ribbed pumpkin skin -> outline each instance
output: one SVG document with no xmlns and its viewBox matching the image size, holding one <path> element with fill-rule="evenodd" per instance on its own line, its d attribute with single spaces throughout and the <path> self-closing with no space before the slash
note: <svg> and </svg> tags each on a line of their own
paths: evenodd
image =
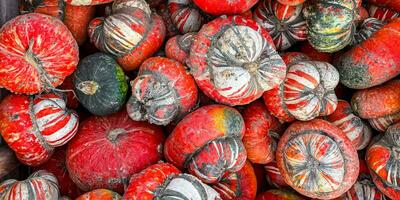
<svg viewBox="0 0 400 200">
<path fill-rule="evenodd" d="M 286 70 L 286 66 L 276 51 L 272 40 L 268 33 L 254 21 L 240 16 L 231 16 L 229 17 L 220 17 L 203 26 L 196 36 L 191 48 L 190 55 L 187 63 L 200 89 L 209 97 L 217 102 L 229 105 L 244 105 L 249 103 L 260 97 L 264 91 L 269 90 L 279 85 L 284 79 Z"/>
<path fill-rule="evenodd" d="M 206 21 L 200 9 L 194 6 L 192 0 L 169 0 L 168 3 L 169 12 L 171 16 L 171 19 L 175 26 L 179 31 L 180 33 L 184 34 L 186 33 L 199 31 L 199 30 L 205 21 Z"/>
<path fill-rule="evenodd" d="M 400 13 L 397 12 L 389 9 L 387 8 L 379 7 L 372 5 L 371 4 L 368 8 L 369 16 L 377 19 L 381 21 L 389 21 L 392 19 L 396 18 L 400 16 Z"/>
<path fill-rule="evenodd" d="M 365 2 L 367 2 L 374 5 L 387 8 L 391 9 L 395 11 L 400 12 L 400 1 L 396 0 L 368 0 Z"/>
<path fill-rule="evenodd" d="M 75 6 L 80 6 L 97 5 L 101 4 L 110 3 L 114 1 L 115 0 L 63 0 L 67 3 Z"/>
<path fill-rule="evenodd" d="M 266 177 L 266 179 L 269 185 L 275 187 L 275 188 L 279 188 L 288 187 L 288 185 L 285 181 L 278 168 L 277 165 L 276 160 L 265 165 L 264 166 Z"/>
<path fill-rule="evenodd" d="M 400 193 L 398 180 L 400 179 L 400 175 L 397 169 L 399 165 L 399 154 L 398 154 L 400 146 L 399 142 L 400 130 L 400 123 L 397 123 L 388 128 L 385 134 L 377 141 L 368 148 L 366 155 L 366 161 L 370 171 L 373 181 L 380 191 L 384 194 L 392 199 L 400 199 Z"/>
<path fill-rule="evenodd" d="M 183 64 L 185 64 L 187 59 L 189 55 L 190 48 L 194 40 L 196 34 L 196 32 L 189 33 L 182 35 L 175 36 L 169 39 L 166 44 L 165 49 L 166 56 L 169 58 L 174 59 L 178 61 Z"/>
<path fill-rule="evenodd" d="M 376 130 L 381 132 L 385 132 L 389 126 L 390 126 L 395 123 L 400 122 L 400 112 L 399 112 L 392 114 L 381 117 L 368 119 L 369 122 L 372 127 Z"/>
<path fill-rule="evenodd" d="M 166 38 L 169 38 L 174 36 L 178 34 L 179 34 L 179 30 L 176 27 L 172 21 L 171 17 L 170 16 L 168 5 L 164 4 L 161 4 L 156 11 L 157 11 L 157 14 L 161 16 L 163 20 L 166 27 Z"/>
<path fill-rule="evenodd" d="M 117 193 L 110 190 L 104 189 L 97 189 L 92 191 L 91 191 L 84 194 L 75 199 L 76 200 L 120 200 L 121 198 L 121 196 Z"/>
<path fill-rule="evenodd" d="M 302 4 L 295 6 L 284 5 L 275 0 L 264 0 L 259 3 L 257 8 L 254 13 L 253 19 L 269 32 L 269 33 L 272 38 L 277 49 L 281 51 L 285 50 L 289 48 L 294 44 L 299 41 L 303 41 L 307 39 L 307 26 L 302 14 L 303 6 Z"/>
<path fill-rule="evenodd" d="M 210 105 L 202 107 L 187 115 L 181 120 L 167 139 L 164 148 L 164 154 L 167 161 L 180 168 L 188 168 L 189 172 L 200 178 L 203 182 L 210 183 L 216 183 L 226 173 L 239 171 L 245 163 L 246 159 L 246 152 L 241 140 L 245 131 L 244 122 L 239 112 L 232 108 L 221 105 Z"/>
<path fill-rule="evenodd" d="M 303 195 L 313 198 L 324 199 L 330 199 L 338 197 L 345 193 L 356 182 L 359 171 L 359 162 L 357 152 L 349 140 L 340 129 L 328 122 L 323 120 L 316 119 L 308 122 L 296 122 L 290 125 L 281 138 L 278 145 L 277 154 L 277 165 L 286 183 Z"/>
<path fill-rule="evenodd" d="M 256 199 L 257 200 L 304 200 L 303 198 L 292 192 L 287 191 L 283 190 L 273 189 L 274 190 L 269 190 L 258 195 Z"/>
<path fill-rule="evenodd" d="M 368 18 L 364 20 L 363 20 L 361 24 L 357 27 L 357 30 L 353 37 L 352 45 L 356 45 L 366 40 L 372 36 L 373 34 L 384 26 L 384 23 L 379 20 L 375 18 Z"/>
<path fill-rule="evenodd" d="M 121 112 L 104 117 L 91 116 L 81 124 L 78 134 L 69 143 L 66 154 L 66 164 L 71 178 L 82 190 L 87 191 L 99 188 L 109 189 L 118 192 L 122 193 L 124 188 L 128 185 L 129 180 L 132 175 L 159 161 L 162 157 L 162 145 L 164 141 L 164 136 L 162 131 L 159 127 L 143 122 L 137 122 L 130 119 L 126 112 Z"/>
<path fill-rule="evenodd" d="M 18 181 L 14 179 L 10 179 L 5 181 L 0 184 L 0 199 L 7 200 L 39 200 L 59 200 L 60 195 L 58 189 L 58 183 L 56 177 L 52 174 L 44 170 L 40 170 L 31 174 L 26 180 L 22 181 Z"/>
<path fill-rule="evenodd" d="M 34 94 L 53 89 L 61 84 L 65 78 L 75 70 L 78 63 L 78 45 L 70 32 L 64 24 L 59 20 L 50 16 L 34 13 L 22 15 L 15 18 L 0 29 L 0 64 L 0 87 L 3 87 L 15 93 Z"/>
<path fill-rule="evenodd" d="M 340 73 L 340 82 L 347 87 L 355 89 L 364 89 L 379 85 L 397 76 L 400 72 L 400 59 L 398 55 L 400 54 L 400 49 L 398 44 L 400 43 L 400 19 L 395 19 L 376 32 L 368 39 L 345 53 L 335 60 L 334 64 Z"/>
<path fill-rule="evenodd" d="M 201 9 L 205 12 L 214 15 L 232 15 L 241 14 L 247 11 L 253 6 L 257 3 L 258 0 L 193 0 L 194 3 Z"/>
<path fill-rule="evenodd" d="M 328 0 L 312 0 L 305 3 L 304 16 L 307 22 L 308 30 L 308 40 L 313 47 L 319 51 L 324 52 L 335 52 L 341 50 L 351 42 L 351 39 L 355 31 L 354 21 L 358 18 L 358 2 L 355 0 L 342 0 L 338 1 Z"/>
<path fill-rule="evenodd" d="M 104 53 L 97 53 L 87 57 L 80 61 L 77 70 L 73 73 L 74 83 L 74 90 L 81 104 L 93 114 L 103 116 L 118 112 L 123 106 L 125 102 L 128 86 L 123 69 L 118 64 L 114 58 Z"/>
<path fill-rule="evenodd" d="M 19 14 L 18 9 L 19 5 L 19 1 L 13 0 L 4 0 L 0 1 L 0 28 L 8 21 L 10 20 Z"/>
</svg>

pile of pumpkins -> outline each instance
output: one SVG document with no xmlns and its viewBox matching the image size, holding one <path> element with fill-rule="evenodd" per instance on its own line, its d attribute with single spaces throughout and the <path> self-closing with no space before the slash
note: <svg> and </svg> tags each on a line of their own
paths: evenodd
<svg viewBox="0 0 400 200">
<path fill-rule="evenodd" d="M 208 200 L 265 200 L 269 199 L 292 200 L 312 199 L 367 200 L 400 199 L 400 17 L 400 0 L 243 0 L 0 0 L 0 7 L 0 200 L 150 200 L 173 199 Z"/>
</svg>

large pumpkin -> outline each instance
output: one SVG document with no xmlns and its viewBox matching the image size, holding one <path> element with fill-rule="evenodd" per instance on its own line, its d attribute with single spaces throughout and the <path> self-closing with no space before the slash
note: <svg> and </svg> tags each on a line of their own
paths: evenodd
<svg viewBox="0 0 400 200">
<path fill-rule="evenodd" d="M 178 35 L 173 37 L 168 40 L 165 46 L 165 49 L 166 57 L 177 60 L 183 64 L 186 64 L 186 59 L 188 58 L 190 49 L 191 46 L 197 33 L 195 32 L 191 32 L 193 33 L 187 33 L 183 35 Z"/>
<path fill-rule="evenodd" d="M 397 169 L 400 164 L 399 152 L 400 146 L 399 140 L 400 142 L 400 123 L 396 123 L 390 127 L 382 137 L 368 148 L 366 155 L 366 161 L 368 166 L 370 170 L 373 181 L 380 191 L 392 199 L 400 199 L 400 193 L 399 184 L 400 174 Z"/>
<path fill-rule="evenodd" d="M 34 166 L 43 163 L 50 158 L 54 148 L 66 144 L 76 133 L 78 129 L 78 117 L 75 112 L 66 109 L 66 104 L 62 96 L 53 93 L 34 96 L 9 95 L 0 103 L 0 131 L 4 139 L 15 152 L 18 159 L 23 163 L 27 165 Z"/>
<path fill-rule="evenodd" d="M 0 30 L 0 78 L 0 87 L 4 87 L 9 90 L 15 93 L 34 94 L 53 89 L 61 84 L 66 77 L 74 71 L 78 63 L 78 45 L 70 32 L 64 24 L 59 20 L 50 16 L 41 14 L 32 13 L 30 14 L 22 15 L 15 18 L 5 25 Z"/>
<path fill-rule="evenodd" d="M 76 71 L 73 73 L 74 83 L 74 89 L 80 103 L 93 114 L 98 115 L 108 115 L 117 112 L 122 108 L 125 101 L 128 89 L 128 86 L 123 69 L 118 64 L 114 58 L 104 53 L 96 53 L 81 60 Z"/>
<path fill-rule="evenodd" d="M 8 21 L 10 20 L 19 14 L 18 9 L 19 5 L 19 1 L 13 0 L 2 0 L 4 1 L 0 1 L 0 14 L 1 12 L 0 19 L 0 28 Z"/>
<path fill-rule="evenodd" d="M 359 171 L 359 162 L 356 149 L 353 146 L 350 141 L 339 128 L 328 122 L 323 120 L 316 119 L 308 122 L 296 122 L 289 126 L 279 141 L 277 152 L 277 161 L 278 167 L 287 184 L 303 195 L 313 198 L 324 199 L 330 199 L 338 197 L 350 189 L 352 185 L 356 182 Z"/>
<path fill-rule="evenodd" d="M 5 181 L 0 184 L 0 199 L 5 200 L 59 200 L 60 195 L 58 189 L 58 183 L 56 177 L 52 174 L 46 171 L 40 170 L 30 175 L 26 180 L 22 181 L 18 181 L 14 179 L 10 179 Z"/>
<path fill-rule="evenodd" d="M 97 190 L 93 190 L 82 195 L 75 199 L 76 200 L 120 200 L 121 198 L 121 197 L 118 193 L 105 189 L 95 189 Z"/>
<path fill-rule="evenodd" d="M 235 172 L 241 169 L 245 163 L 246 159 L 246 152 L 241 140 L 245 130 L 243 119 L 239 112 L 232 108 L 221 105 L 210 105 L 199 108 L 182 119 L 177 125 L 166 141 L 164 150 L 164 154 L 168 162 L 173 164 L 180 168 L 188 168 L 189 172 L 207 183 L 214 183 L 219 181 L 225 173 Z"/>
<path fill-rule="evenodd" d="M 112 7 L 112 14 L 105 18 L 95 18 L 90 22 L 88 31 L 90 39 L 95 46 L 102 51 L 111 54 L 116 57 L 119 64 L 127 71 L 134 70 L 139 67 L 142 62 L 153 54 L 156 53 L 161 46 L 165 37 L 165 26 L 163 20 L 157 14 L 152 14 L 148 5 L 144 0 L 117 0 Z"/>
<path fill-rule="evenodd" d="M 193 0 L 194 3 L 205 12 L 214 15 L 230 15 L 241 14 L 249 10 L 250 10 L 250 8 L 256 4 L 258 0 Z"/>
<path fill-rule="evenodd" d="M 146 60 L 141 66 L 137 78 L 131 82 L 132 88 L 132 95 L 127 104 L 127 110 L 129 115 L 133 120 L 142 121 L 146 120 L 153 124 L 162 125 L 166 125 L 173 121 L 181 118 L 196 106 L 198 95 L 197 88 L 193 77 L 189 74 L 181 63 L 171 59 L 160 57 L 154 57 Z"/>
<path fill-rule="evenodd" d="M 162 131 L 159 127 L 143 122 L 137 122 L 130 119 L 126 112 L 120 112 L 115 114 L 104 117 L 99 117 L 93 116 L 87 119 L 81 124 L 79 132 L 73 140 L 69 143 L 66 155 L 66 164 L 71 178 L 81 189 L 86 191 L 101 188 L 113 190 L 117 192 L 122 192 L 127 185 L 131 175 L 140 171 L 148 166 L 157 162 L 162 158 L 162 147 L 164 140 L 164 136 Z"/>
<path fill-rule="evenodd" d="M 319 51 L 326 52 L 335 52 L 341 50 L 349 44 L 355 31 L 355 21 L 358 17 L 358 7 L 359 1 L 355 0 L 342 0 L 338 1 L 330 0 L 310 0 L 305 3 L 304 16 L 306 20 L 308 29 L 308 40 L 313 47 Z"/>
<path fill-rule="evenodd" d="M 307 39 L 307 26 L 302 14 L 303 6 L 304 5 L 300 4 L 295 6 L 284 5 L 280 3 L 276 0 L 262 0 L 255 11 L 253 16 L 254 20 L 258 22 L 261 26 L 267 30 L 274 41 L 275 46 L 279 50 L 285 50 L 289 48 L 294 44 L 299 41 L 303 41 Z"/>
<path fill-rule="evenodd" d="M 194 32 L 198 31 L 206 20 L 203 16 L 203 14 L 200 9 L 195 6 L 194 5 L 192 1 L 193 0 L 169 0 L 168 2 L 169 12 L 171 16 L 171 19 L 175 26 L 179 31 L 179 32 L 183 34 L 191 32 Z"/>
<path fill-rule="evenodd" d="M 208 96 L 212 99 L 218 102 L 230 105 L 242 105 L 250 103 L 261 96 L 264 91 L 269 90 L 279 85 L 284 79 L 286 70 L 286 66 L 276 51 L 272 40 L 267 31 L 252 20 L 239 16 L 232 16 L 230 17 L 220 17 L 203 26 L 196 36 L 191 48 L 188 64 L 199 88 Z"/>
<path fill-rule="evenodd" d="M 355 46 L 335 60 L 335 64 L 340 74 L 340 82 L 347 87 L 355 89 L 364 89 L 379 85 L 397 76 L 400 72 L 400 61 L 398 58 L 400 51 L 399 45 L 400 41 L 400 19 L 395 19 L 379 30 L 368 39 L 360 44 Z"/>
</svg>

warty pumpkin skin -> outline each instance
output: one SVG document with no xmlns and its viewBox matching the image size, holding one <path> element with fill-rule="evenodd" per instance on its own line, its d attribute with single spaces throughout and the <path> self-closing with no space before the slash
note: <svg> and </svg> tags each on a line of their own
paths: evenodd
<svg viewBox="0 0 400 200">
<path fill-rule="evenodd" d="M 168 6 L 171 19 L 175 26 L 179 31 L 182 35 L 183 34 L 191 32 L 197 32 L 206 21 L 205 17 L 203 15 L 202 11 L 193 4 L 192 0 L 169 0 L 168 2 Z"/>
<path fill-rule="evenodd" d="M 64 24 L 59 20 L 50 16 L 35 13 L 22 15 L 15 18 L 10 21 L 0 29 L 0 78 L 0 87 L 3 87 L 15 93 L 34 94 L 53 89 L 61 84 L 65 78 L 75 70 L 79 59 L 78 45 L 70 32 Z"/>
<path fill-rule="evenodd" d="M 93 114 L 103 116 L 118 112 L 122 108 L 125 101 L 128 89 L 128 86 L 124 71 L 118 64 L 114 58 L 107 54 L 103 53 L 96 53 L 81 60 L 76 71 L 73 73 L 74 90 L 81 104 Z"/>
<path fill-rule="evenodd" d="M 95 189 L 97 190 L 93 190 L 82 195 L 75 199 L 76 200 L 121 200 L 121 196 L 117 193 L 110 190 L 104 189 Z"/>
<path fill-rule="evenodd" d="M 0 2 L 0 28 L 8 21 L 10 20 L 19 14 L 18 8 L 20 2 L 15 0 L 3 0 L 1 1 Z"/>
<path fill-rule="evenodd" d="M 257 196 L 256 200 L 304 200 L 303 198 L 294 193 L 289 191 L 276 189 L 271 189 L 273 190 L 269 190 L 262 193 Z"/>
<path fill-rule="evenodd" d="M 369 5 L 368 10 L 370 17 L 372 17 L 384 22 L 389 21 L 392 19 L 396 18 L 400 16 L 400 13 L 389 9 L 388 8 L 373 6 L 375 5 Z"/>
<path fill-rule="evenodd" d="M 186 64 L 186 61 L 189 55 L 190 48 L 194 40 L 195 36 L 198 33 L 194 32 L 190 32 L 192 33 L 187 33 L 183 35 L 178 35 L 171 38 L 167 41 L 165 48 L 166 57 L 177 60 L 178 61 L 183 64 Z"/>
<path fill-rule="evenodd" d="M 349 140 L 339 128 L 326 121 L 317 119 L 306 122 L 296 122 L 290 125 L 281 138 L 278 145 L 277 154 L 277 164 L 279 169 L 287 184 L 301 194 L 312 198 L 323 199 L 329 199 L 336 198 L 340 196 L 350 189 L 352 185 L 356 182 L 359 171 L 359 162 L 357 152 Z"/>
<path fill-rule="evenodd" d="M 221 179 L 224 174 L 237 171 L 241 169 L 245 163 L 246 159 L 246 151 L 241 140 L 245 130 L 243 118 L 238 111 L 230 107 L 221 105 L 211 105 L 202 107 L 184 117 L 177 125 L 166 141 L 164 148 L 164 154 L 167 161 L 180 168 L 188 168 L 189 172 L 197 177 L 205 183 L 216 183 Z"/>
<path fill-rule="evenodd" d="M 41 164 L 48 160 L 53 152 L 54 147 L 62 146 L 68 142 L 76 133 L 78 129 L 79 120 L 75 112 L 66 109 L 66 103 L 60 95 L 52 93 L 34 96 L 9 95 L 0 103 L 0 131 L 3 138 L 14 152 L 19 160 L 26 165 L 33 166 Z"/>
<path fill-rule="evenodd" d="M 115 0 L 63 0 L 67 3 L 75 6 L 81 6 L 96 5 L 110 3 L 114 1 Z"/>
<path fill-rule="evenodd" d="M 258 1 L 259 0 L 193 0 L 194 3 L 201 9 L 206 13 L 218 16 L 223 15 L 234 15 L 241 14 L 251 9 L 251 7 L 255 5 Z"/>
<path fill-rule="evenodd" d="M 397 76 L 400 72 L 400 59 L 398 55 L 400 54 L 400 19 L 395 19 L 377 31 L 368 39 L 358 45 L 355 46 L 335 60 L 334 64 L 340 74 L 340 82 L 347 87 L 355 89 L 364 89 L 379 85 Z"/>
<path fill-rule="evenodd" d="M 203 26 L 196 36 L 191 48 L 190 55 L 187 63 L 200 89 L 209 97 L 217 102 L 233 106 L 236 105 L 244 105 L 249 103 L 260 97 L 264 91 L 269 90 L 279 85 L 284 79 L 286 70 L 286 66 L 276 51 L 272 40 L 268 33 L 254 21 L 240 16 L 232 16 L 228 17 L 220 17 Z"/>
</svg>

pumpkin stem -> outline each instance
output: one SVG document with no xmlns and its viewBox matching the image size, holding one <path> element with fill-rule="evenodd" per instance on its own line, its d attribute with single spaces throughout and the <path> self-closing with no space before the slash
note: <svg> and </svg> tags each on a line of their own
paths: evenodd
<svg viewBox="0 0 400 200">
<path fill-rule="evenodd" d="M 109 141 L 114 142 L 116 141 L 118 136 L 122 134 L 126 134 L 128 132 L 125 129 L 121 128 L 116 128 L 118 129 L 114 129 L 109 132 L 107 138 Z"/>
<path fill-rule="evenodd" d="M 97 82 L 93 81 L 84 81 L 80 83 L 79 83 L 77 87 L 77 89 L 84 93 L 84 94 L 89 95 L 94 95 L 97 91 L 99 88 L 99 86 Z"/>
<path fill-rule="evenodd" d="M 246 63 L 244 66 L 244 68 L 248 70 L 251 74 L 253 74 L 257 72 L 259 68 L 259 64 L 255 62 L 249 62 L 251 63 Z"/>
</svg>

